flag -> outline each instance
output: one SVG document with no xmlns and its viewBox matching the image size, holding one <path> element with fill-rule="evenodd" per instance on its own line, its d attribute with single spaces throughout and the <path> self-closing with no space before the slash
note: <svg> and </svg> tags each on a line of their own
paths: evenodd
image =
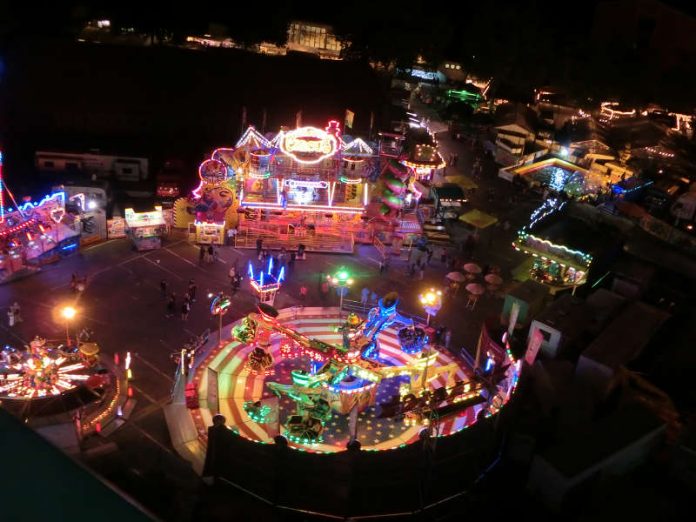
<svg viewBox="0 0 696 522">
<path fill-rule="evenodd" d="M 372 137 L 374 125 L 374 112 L 372 112 L 371 111 L 370 116 L 369 133 L 367 134 L 371 137 Z"/>
<path fill-rule="evenodd" d="M 533 365 L 544 338 L 544 337 L 540 329 L 535 329 L 531 335 L 529 339 L 525 357 L 526 362 L 530 365 Z"/>
<path fill-rule="evenodd" d="M 300 109 L 296 114 L 296 128 L 302 127 L 302 110 Z"/>
<path fill-rule="evenodd" d="M 242 134 L 245 130 L 247 125 L 247 110 L 246 106 L 242 106 L 241 125 L 241 132 Z"/>
<path fill-rule="evenodd" d="M 346 109 L 345 114 L 344 127 L 347 128 L 351 128 L 353 127 L 354 117 L 355 116 L 354 112 L 348 109 Z"/>
<path fill-rule="evenodd" d="M 508 337 L 512 336 L 515 327 L 519 316 L 520 310 L 520 302 L 516 301 L 512 303 L 509 318 L 509 324 L 507 332 L 508 333 Z"/>
</svg>

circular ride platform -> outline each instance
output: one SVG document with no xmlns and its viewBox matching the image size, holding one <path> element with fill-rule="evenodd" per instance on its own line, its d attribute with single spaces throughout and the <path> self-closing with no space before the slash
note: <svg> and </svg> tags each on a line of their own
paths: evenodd
<svg viewBox="0 0 696 522">
<path fill-rule="evenodd" d="M 224 415 L 228 426 L 242 437 L 260 443 L 272 443 L 277 435 L 288 437 L 290 447 L 316 453 L 331 453 L 344 451 L 350 439 L 350 411 L 357 403 L 357 437 L 364 450 L 373 451 L 395 449 L 418 441 L 422 430 L 429 425 L 433 436 L 452 435 L 474 424 L 479 418 L 497 412 L 513 393 L 520 367 L 512 359 L 499 390 L 484 389 L 474 377 L 472 371 L 450 355 L 430 346 L 421 354 L 409 354 L 402 349 L 397 328 L 389 327 L 379 334 L 379 359 L 367 361 L 359 359 L 355 365 L 379 372 L 380 379 L 369 381 L 369 375 L 349 375 L 339 383 L 324 383 L 316 390 L 321 396 L 323 408 L 320 415 L 312 410 L 312 421 L 321 418 L 320 436 L 310 439 L 289 430 L 291 423 L 301 423 L 303 411 L 298 411 L 298 399 L 303 400 L 292 384 L 315 373 L 322 364 L 307 350 L 289 351 L 286 335 L 275 332 L 270 335 L 266 349 L 274 361 L 265 372 L 251 372 L 247 363 L 255 344 L 231 340 L 215 350 L 197 368 L 193 381 L 197 389 L 200 408 L 191 410 L 199 435 L 202 440 L 215 412 Z M 337 346 L 342 345 L 342 334 L 336 330 L 344 322 L 337 308 L 298 308 L 282 309 L 276 319 L 280 325 L 304 336 Z M 440 415 L 422 415 L 423 409 L 403 406 L 409 400 L 417 402 L 423 393 L 442 396 Z"/>
</svg>

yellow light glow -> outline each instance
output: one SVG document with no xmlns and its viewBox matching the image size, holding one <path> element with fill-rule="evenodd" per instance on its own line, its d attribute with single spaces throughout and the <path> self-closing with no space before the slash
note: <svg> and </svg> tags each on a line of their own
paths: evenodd
<svg viewBox="0 0 696 522">
<path fill-rule="evenodd" d="M 76 316 L 77 312 L 77 311 L 74 307 L 70 306 L 67 306 L 62 308 L 61 313 L 62 317 L 67 320 L 71 320 Z"/>
</svg>

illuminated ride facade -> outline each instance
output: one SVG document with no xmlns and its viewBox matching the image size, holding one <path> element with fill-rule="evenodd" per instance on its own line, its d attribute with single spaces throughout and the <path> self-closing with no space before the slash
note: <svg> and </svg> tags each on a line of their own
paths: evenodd
<svg viewBox="0 0 696 522">
<path fill-rule="evenodd" d="M 485 379 L 480 380 L 476 371 L 429 344 L 425 330 L 397 313 L 398 296 L 386 295 L 364 320 L 354 314 L 342 318 L 338 309 L 310 308 L 277 310 L 265 305 L 236 324 L 232 330 L 232 340 L 223 344 L 197 368 L 192 380 L 198 394 L 198 403 L 206 406 L 190 411 L 201 438 L 210 419 L 208 408 L 223 415 L 232 429 L 241 436 L 253 441 L 267 443 L 280 434 L 285 436 L 292 447 L 309 451 L 331 453 L 344 450 L 348 442 L 357 438 L 365 449 L 379 450 L 395 448 L 418 441 L 423 428 L 438 436 L 451 435 L 473 424 L 481 417 L 495 414 L 510 398 L 516 386 L 521 366 L 508 351 L 491 363 Z M 397 323 L 403 325 L 399 330 L 392 327 Z"/>
<path fill-rule="evenodd" d="M 574 231 L 569 229 L 570 220 L 565 220 L 562 211 L 567 204 L 559 198 L 548 198 L 544 204 L 532 213 L 530 223 L 521 229 L 512 245 L 517 250 L 532 256 L 532 265 L 530 269 L 530 279 L 557 289 L 573 288 L 587 283 L 588 273 L 594 257 L 591 254 L 574 247 L 588 231 L 586 227 L 578 226 Z"/>
<path fill-rule="evenodd" d="M 174 227 L 189 228 L 189 239 L 201 244 L 231 244 L 233 239 L 235 246 L 254 248 L 259 237 L 267 248 L 285 247 L 294 251 L 301 243 L 310 251 L 352 252 L 354 241 L 372 242 L 372 233 L 377 225 L 369 218 L 380 217 L 382 227 L 397 221 L 404 209 L 414 208 L 422 193 L 414 187 L 414 181 L 430 176 L 443 163 L 434 146 L 426 151 L 419 149 L 418 156 L 413 158 L 401 152 L 394 156 L 382 154 L 382 150 L 360 138 L 343 136 L 338 122 L 330 121 L 325 129 L 306 126 L 265 136 L 250 126 L 233 148 L 217 148 L 199 167 L 200 184 L 189 198 L 181 198 L 174 204 Z M 382 204 L 379 210 L 369 217 L 368 207 L 375 201 Z M 405 165 L 414 160 L 414 167 Z M 232 228 L 234 233 L 225 238 Z"/>
<path fill-rule="evenodd" d="M 0 283 L 8 281 L 28 271 L 36 271 L 40 265 L 55 261 L 78 250 L 80 243 L 80 230 L 78 218 L 66 211 L 66 192 L 60 191 L 48 195 L 36 203 L 26 199 L 19 204 L 4 181 L 2 152 L 0 150 Z"/>
</svg>

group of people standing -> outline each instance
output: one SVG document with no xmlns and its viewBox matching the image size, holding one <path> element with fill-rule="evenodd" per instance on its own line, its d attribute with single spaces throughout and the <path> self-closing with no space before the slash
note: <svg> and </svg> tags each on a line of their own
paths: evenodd
<svg viewBox="0 0 696 522">
<path fill-rule="evenodd" d="M 21 314 L 21 308 L 18 302 L 14 302 L 8 309 L 7 316 L 8 314 L 8 323 L 10 327 L 14 326 L 18 323 L 23 321 Z"/>
<path fill-rule="evenodd" d="M 218 259 L 218 253 L 216 248 L 212 245 L 205 246 L 201 245 L 199 248 L 199 265 L 209 264 Z"/>
<path fill-rule="evenodd" d="M 161 279 L 160 285 L 161 297 L 167 301 L 165 317 L 172 318 L 176 314 L 177 306 L 177 296 L 175 292 L 170 291 L 168 282 L 165 279 Z M 180 316 L 183 321 L 186 321 L 190 312 L 192 303 L 196 301 L 197 287 L 194 279 L 190 279 L 180 308 Z"/>
</svg>

